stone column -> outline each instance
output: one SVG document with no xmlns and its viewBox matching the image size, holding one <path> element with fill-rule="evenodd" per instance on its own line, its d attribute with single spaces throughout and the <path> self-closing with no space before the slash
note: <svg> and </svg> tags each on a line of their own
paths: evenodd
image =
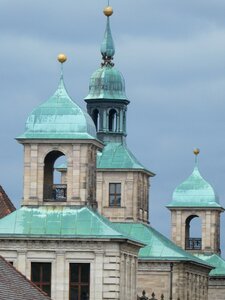
<svg viewBox="0 0 225 300">
<path fill-rule="evenodd" d="M 24 251 L 18 251 L 17 262 L 17 269 L 23 274 L 27 277 L 30 278 L 30 274 L 28 274 L 28 271 L 26 265 L 26 260 L 27 262 L 26 256 L 26 252 Z"/>
<path fill-rule="evenodd" d="M 73 183 L 73 189 L 72 193 L 73 201 L 78 201 L 78 203 L 81 199 L 80 198 L 80 145 L 78 145 L 74 144 L 73 146 L 72 169 L 70 170 L 68 169 L 69 172 L 68 177 L 68 184 L 69 182 Z M 71 178 L 70 175 L 70 171 L 71 173 Z"/>
<path fill-rule="evenodd" d="M 90 300 L 102 300 L 103 292 L 103 284 L 107 283 L 107 278 L 103 278 L 103 268 L 104 252 L 102 251 L 98 251 L 96 254 L 95 258 L 95 262 L 92 264 L 91 265 L 91 274 L 90 291 L 91 289 L 90 296 Z M 92 269 L 93 267 L 93 271 Z"/>
<path fill-rule="evenodd" d="M 55 268 L 54 267 L 53 263 L 52 266 L 52 293 L 51 295 L 53 299 L 57 300 L 68 299 L 68 295 L 67 290 L 68 292 L 68 286 L 66 289 L 65 282 L 65 277 L 67 277 L 69 276 L 69 272 L 68 275 L 65 271 L 65 253 L 62 249 L 62 251 L 57 251 L 56 255 Z"/>
</svg>

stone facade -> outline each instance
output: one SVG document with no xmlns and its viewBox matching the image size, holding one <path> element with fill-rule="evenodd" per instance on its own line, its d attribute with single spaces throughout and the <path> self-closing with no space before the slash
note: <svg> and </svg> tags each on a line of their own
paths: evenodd
<svg viewBox="0 0 225 300">
<path fill-rule="evenodd" d="M 52 265 L 52 272 L 51 297 L 55 300 L 69 300 L 69 267 L 70 263 L 90 263 L 90 300 L 121 300 L 136 300 L 136 280 L 138 247 L 131 244 L 115 242 L 110 241 L 106 242 L 76 241 L 65 241 L 59 240 L 45 241 L 28 239 L 30 240 L 1 240 L 1 246 L 0 253 L 6 260 L 11 261 L 18 270 L 28 278 L 31 276 L 31 262 L 50 262 Z"/>
<path fill-rule="evenodd" d="M 172 229 L 171 227 L 172 233 L 172 241 L 179 246 L 184 249 L 186 248 L 185 244 L 187 236 L 187 226 L 186 222 L 188 218 L 192 216 L 196 216 L 200 218 L 202 223 L 202 245 L 201 249 L 198 249 L 197 252 L 208 253 L 220 253 L 220 216 L 221 210 L 220 208 L 216 209 L 216 208 L 212 209 L 208 208 L 175 208 L 174 209 L 170 208 L 172 216 Z"/>
<path fill-rule="evenodd" d="M 48 205 L 51 199 L 46 199 L 45 190 L 45 186 L 51 186 L 53 183 L 53 166 L 54 160 L 59 157 L 65 155 L 67 162 L 67 174 L 66 176 L 67 188 L 66 195 L 67 193 L 66 205 L 73 205 L 96 204 L 96 181 L 96 154 L 98 149 L 102 147 L 100 143 L 96 141 L 63 140 L 39 141 L 24 140 L 19 142 L 24 143 L 24 198 L 22 204 L 25 205 Z M 49 157 L 49 171 L 45 158 L 52 153 L 56 153 L 54 158 Z M 59 201 L 56 205 L 60 205 Z"/>
<path fill-rule="evenodd" d="M 161 294 L 163 294 L 165 299 L 170 299 L 171 294 L 173 299 L 178 299 L 187 300 L 191 299 L 206 300 L 208 296 L 208 274 L 209 270 L 206 268 L 186 262 L 153 262 L 149 261 L 143 262 L 139 261 L 138 272 L 138 293 L 140 296 L 143 289 L 144 289 L 148 295 L 151 295 L 153 291 L 157 296 L 158 300 Z"/>
<path fill-rule="evenodd" d="M 113 170 L 107 171 L 97 170 L 97 197 L 99 212 L 108 218 L 112 221 L 134 221 L 132 222 L 140 221 L 148 223 L 149 215 L 148 217 L 149 205 L 149 175 L 144 172 L 132 170 L 125 171 L 119 170 Z M 109 207 L 109 183 L 121 183 L 121 207 Z"/>
<path fill-rule="evenodd" d="M 221 300 L 225 300 L 225 277 L 216 277 L 212 278 L 212 276 L 209 280 L 209 285 L 208 290 L 209 288 L 208 295 L 208 300 L 217 299 Z"/>
<path fill-rule="evenodd" d="M 138 290 L 137 288 L 138 295 L 142 295 L 141 294 L 144 289 L 149 297 L 153 292 L 157 295 L 157 300 L 161 294 L 164 294 L 165 298 L 165 299 L 169 299 L 170 281 L 170 263 L 151 262 L 149 261 L 143 262 L 139 261 L 138 268 L 137 280 L 137 284 Z"/>
</svg>

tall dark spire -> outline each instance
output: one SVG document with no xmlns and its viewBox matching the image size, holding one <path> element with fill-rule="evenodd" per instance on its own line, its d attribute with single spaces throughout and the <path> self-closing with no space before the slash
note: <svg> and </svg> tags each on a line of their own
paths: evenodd
<svg viewBox="0 0 225 300">
<path fill-rule="evenodd" d="M 104 9 L 104 13 L 107 17 L 106 29 L 105 30 L 104 38 L 101 45 L 101 52 L 103 60 L 102 66 L 106 65 L 110 65 L 113 66 L 114 64 L 112 62 L 115 52 L 115 48 L 112 36 L 110 25 L 110 19 L 109 17 L 113 14 L 113 10 L 112 7 L 109 6 Z"/>
</svg>

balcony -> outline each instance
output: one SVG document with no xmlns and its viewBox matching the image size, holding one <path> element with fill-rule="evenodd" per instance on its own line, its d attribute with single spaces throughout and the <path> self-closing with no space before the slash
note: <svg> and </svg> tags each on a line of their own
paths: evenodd
<svg viewBox="0 0 225 300">
<path fill-rule="evenodd" d="M 50 187 L 45 188 L 45 197 L 44 201 L 47 202 L 65 202 L 67 197 L 67 185 L 65 184 L 55 184 Z"/>
<path fill-rule="evenodd" d="M 188 250 L 201 250 L 202 248 L 202 239 L 200 238 L 188 238 L 187 240 L 186 238 L 186 242 L 185 249 Z"/>
</svg>

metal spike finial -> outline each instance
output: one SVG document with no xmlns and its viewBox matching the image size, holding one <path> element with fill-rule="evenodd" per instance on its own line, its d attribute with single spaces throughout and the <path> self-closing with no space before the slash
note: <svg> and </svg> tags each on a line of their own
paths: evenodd
<svg viewBox="0 0 225 300">
<path fill-rule="evenodd" d="M 113 14 L 113 10 L 112 7 L 108 6 L 107 5 L 103 11 L 105 15 L 107 18 L 106 28 L 105 30 L 104 37 L 103 41 L 101 45 L 101 52 L 103 61 L 101 65 L 104 66 L 114 66 L 113 62 L 112 62 L 114 54 L 115 54 L 115 49 L 111 31 L 110 24 L 110 19 L 109 17 Z"/>
<path fill-rule="evenodd" d="M 143 300 L 149 300 L 149 299 L 146 295 L 146 293 L 144 289 L 142 292 L 142 296 L 140 297 L 138 297 L 138 299 Z"/>
<path fill-rule="evenodd" d="M 152 296 L 152 298 L 148 300 L 157 300 L 155 297 L 155 293 L 153 291 Z"/>
</svg>

